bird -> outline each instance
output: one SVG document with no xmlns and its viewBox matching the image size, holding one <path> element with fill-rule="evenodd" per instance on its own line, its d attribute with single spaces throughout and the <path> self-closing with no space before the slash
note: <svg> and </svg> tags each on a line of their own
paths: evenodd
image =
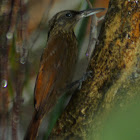
<svg viewBox="0 0 140 140">
<path fill-rule="evenodd" d="M 77 60 L 78 50 L 78 42 L 74 33 L 74 28 L 77 22 L 81 19 L 103 11 L 106 9 L 104 8 L 92 8 L 94 9 L 82 10 L 83 11 L 66 10 L 59 12 L 52 17 L 49 22 L 48 29 L 48 33 L 47 44 L 42 54 L 40 62 L 40 66 L 38 74 L 36 80 L 34 92 L 34 108 L 35 108 L 32 119 L 28 127 L 25 135 L 24 140 L 35 140 L 38 134 L 38 130 L 42 120 L 44 116 L 48 114 L 52 109 L 55 105 L 60 97 L 65 93 L 60 89 L 65 89 L 72 81 L 76 64 Z"/>
</svg>

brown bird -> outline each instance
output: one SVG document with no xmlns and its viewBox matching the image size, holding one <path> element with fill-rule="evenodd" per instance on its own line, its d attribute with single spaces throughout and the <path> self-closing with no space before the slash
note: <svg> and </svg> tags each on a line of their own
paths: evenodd
<svg viewBox="0 0 140 140">
<path fill-rule="evenodd" d="M 58 99 L 65 93 L 61 90 L 66 88 L 68 84 L 72 82 L 73 75 L 74 73 L 78 50 L 77 41 L 76 37 L 74 33 L 74 27 L 75 25 L 81 18 L 93 15 L 106 9 L 104 8 L 95 8 L 97 9 L 93 9 L 81 11 L 74 11 L 70 10 L 62 11 L 56 14 L 49 22 L 49 26 L 48 39 L 47 46 L 44 51 L 41 58 L 40 67 L 36 82 L 34 93 L 34 101 L 35 109 L 34 114 L 29 126 L 26 134 L 24 140 L 35 140 L 37 135 L 38 129 L 44 115 L 49 113 L 57 102 L 59 100 Z"/>
</svg>

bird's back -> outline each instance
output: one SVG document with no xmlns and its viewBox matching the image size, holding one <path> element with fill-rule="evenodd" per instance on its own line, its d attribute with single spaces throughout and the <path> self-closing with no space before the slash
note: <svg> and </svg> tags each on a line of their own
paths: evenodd
<svg viewBox="0 0 140 140">
<path fill-rule="evenodd" d="M 37 79 L 34 93 L 35 95 L 35 109 L 40 111 L 37 113 L 44 115 L 44 113 L 48 113 L 51 109 L 56 103 L 59 97 L 62 95 L 61 90 L 67 87 L 65 86 L 69 84 L 70 84 L 74 73 L 77 56 L 77 49 L 78 51 L 77 45 L 77 41 L 75 36 L 73 32 L 67 33 L 62 32 L 58 32 L 57 34 L 49 38 L 48 42 L 41 59 L 40 67 Z"/>
</svg>

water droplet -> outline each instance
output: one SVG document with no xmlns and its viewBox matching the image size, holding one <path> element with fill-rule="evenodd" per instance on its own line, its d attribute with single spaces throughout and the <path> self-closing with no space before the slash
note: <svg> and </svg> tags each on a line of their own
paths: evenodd
<svg viewBox="0 0 140 140">
<path fill-rule="evenodd" d="M 3 80 L 1 84 L 2 86 L 2 87 L 6 88 L 8 83 L 7 84 L 7 80 Z"/>
<path fill-rule="evenodd" d="M 131 13 L 129 10 L 128 12 L 129 16 Z"/>
<path fill-rule="evenodd" d="M 83 117 L 86 117 L 86 114 L 84 114 Z"/>
<path fill-rule="evenodd" d="M 136 0 L 135 1 L 138 5 L 138 0 Z"/>
<path fill-rule="evenodd" d="M 8 32 L 6 35 L 7 39 L 9 39 L 9 40 L 13 38 L 13 33 L 12 32 Z"/>
<path fill-rule="evenodd" d="M 126 39 L 129 38 L 127 39 L 131 39 L 130 35 L 128 34 L 126 34 Z"/>
<path fill-rule="evenodd" d="M 18 123 L 19 121 L 19 117 L 15 115 L 13 115 L 13 121 L 14 123 Z"/>
<path fill-rule="evenodd" d="M 20 62 L 21 64 L 25 64 L 26 61 L 24 57 L 22 57 L 21 59 L 20 57 Z"/>
<path fill-rule="evenodd" d="M 132 44 L 135 44 L 134 40 L 133 42 L 132 40 Z"/>
</svg>

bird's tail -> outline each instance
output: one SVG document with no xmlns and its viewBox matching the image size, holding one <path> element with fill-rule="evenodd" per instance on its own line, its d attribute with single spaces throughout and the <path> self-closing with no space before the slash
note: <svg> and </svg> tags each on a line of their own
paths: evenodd
<svg viewBox="0 0 140 140">
<path fill-rule="evenodd" d="M 35 111 L 33 115 L 32 119 L 28 127 L 25 135 L 24 140 L 35 140 L 37 136 L 39 127 L 41 122 L 41 119 L 37 118 L 36 115 L 37 117 L 37 112 Z"/>
</svg>

